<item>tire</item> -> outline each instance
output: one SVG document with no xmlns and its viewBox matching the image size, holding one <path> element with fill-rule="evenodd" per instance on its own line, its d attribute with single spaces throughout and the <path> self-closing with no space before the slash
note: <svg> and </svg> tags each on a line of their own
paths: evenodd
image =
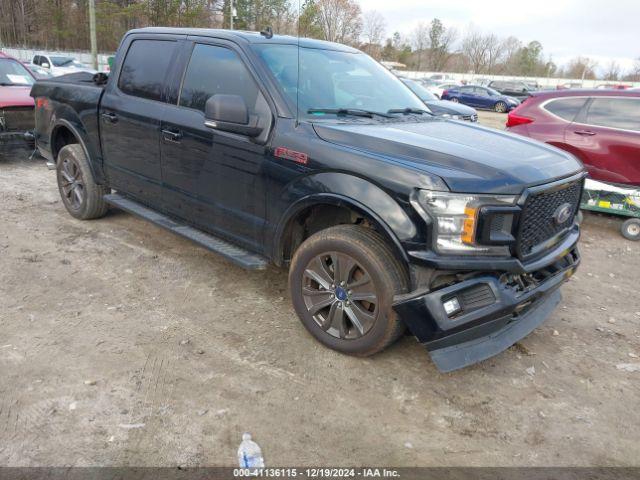
<svg viewBox="0 0 640 480">
<path fill-rule="evenodd" d="M 95 183 L 87 158 L 80 144 L 70 144 L 65 146 L 59 151 L 56 164 L 57 180 L 59 190 L 64 206 L 73 217 L 83 220 L 95 219 L 104 216 L 108 210 L 108 206 L 103 197 L 110 192 L 109 188 Z"/>
<path fill-rule="evenodd" d="M 392 308 L 394 294 L 406 292 L 409 283 L 407 270 L 395 255 L 383 237 L 371 229 L 353 225 L 339 225 L 318 232 L 303 242 L 294 255 L 289 273 L 289 285 L 293 306 L 302 323 L 315 338 L 328 347 L 347 354 L 359 356 L 369 356 L 381 351 L 393 343 L 404 333 L 405 327 Z M 336 263 L 338 267 L 338 279 L 334 276 Z M 347 284 L 340 285 L 340 278 Z"/>
<path fill-rule="evenodd" d="M 500 101 L 496 103 L 494 107 L 495 112 L 500 113 L 506 113 L 508 107 L 507 106 L 505 102 Z"/>
<path fill-rule="evenodd" d="M 454 103 L 459 103 L 459 99 L 456 97 L 452 97 L 448 100 Z"/>
<path fill-rule="evenodd" d="M 621 228 L 621 232 L 624 237 L 629 240 L 636 241 L 640 240 L 640 219 L 636 218 L 632 218 L 627 220 L 623 223 Z"/>
</svg>

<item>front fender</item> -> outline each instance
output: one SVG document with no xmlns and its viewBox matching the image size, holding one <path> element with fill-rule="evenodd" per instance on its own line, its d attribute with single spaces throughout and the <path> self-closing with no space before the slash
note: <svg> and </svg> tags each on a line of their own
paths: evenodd
<svg viewBox="0 0 640 480">
<path fill-rule="evenodd" d="M 406 251 L 402 246 L 402 242 L 414 240 L 418 234 L 418 230 L 414 222 L 396 200 L 378 186 L 360 177 L 344 173 L 334 172 L 325 172 L 307 176 L 289 184 L 282 193 L 279 204 L 289 205 L 280 218 L 275 229 L 275 249 L 273 257 L 279 262 L 282 257 L 284 241 L 283 235 L 290 222 L 303 210 L 314 205 L 332 205 L 348 207 L 365 215 L 374 221 L 376 225 L 393 243 L 401 257 L 408 261 Z"/>
</svg>

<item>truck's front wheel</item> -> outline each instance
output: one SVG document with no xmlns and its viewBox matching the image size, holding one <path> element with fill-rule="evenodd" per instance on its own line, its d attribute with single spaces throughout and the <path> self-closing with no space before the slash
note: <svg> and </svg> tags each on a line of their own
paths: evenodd
<svg viewBox="0 0 640 480">
<path fill-rule="evenodd" d="M 404 330 L 404 325 L 392 309 L 393 295 L 407 291 L 408 277 L 406 270 L 382 237 L 371 229 L 353 225 L 339 225 L 319 232 L 308 238 L 298 249 L 293 258 L 289 275 L 289 282 L 293 305 L 301 321 L 311 334 L 328 347 L 349 354 L 365 356 L 379 352 L 397 340 Z"/>
<path fill-rule="evenodd" d="M 107 212 L 108 207 L 103 197 L 110 192 L 109 188 L 96 184 L 83 149 L 79 144 L 70 144 L 65 146 L 59 151 L 56 166 L 58 187 L 64 206 L 71 215 L 78 219 L 87 220 L 102 217 Z"/>
</svg>

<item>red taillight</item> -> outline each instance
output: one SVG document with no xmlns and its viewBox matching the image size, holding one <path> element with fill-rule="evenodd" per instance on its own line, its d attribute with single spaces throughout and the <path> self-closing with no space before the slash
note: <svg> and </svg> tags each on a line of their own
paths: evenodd
<svg viewBox="0 0 640 480">
<path fill-rule="evenodd" d="M 508 114 L 506 125 L 507 128 L 512 127 L 519 125 L 523 125 L 533 123 L 534 119 L 516 114 L 514 114 L 513 111 Z"/>
<path fill-rule="evenodd" d="M 442 93 L 441 97 L 445 97 L 443 96 L 448 95 L 448 90 L 444 90 Z"/>
<path fill-rule="evenodd" d="M 48 98 L 44 97 L 37 97 L 36 100 L 36 106 L 38 109 L 45 108 L 49 105 L 49 101 Z"/>
</svg>

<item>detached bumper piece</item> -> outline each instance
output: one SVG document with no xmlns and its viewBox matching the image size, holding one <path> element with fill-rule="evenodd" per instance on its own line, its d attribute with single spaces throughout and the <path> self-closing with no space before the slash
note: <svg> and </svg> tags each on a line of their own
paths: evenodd
<svg viewBox="0 0 640 480">
<path fill-rule="evenodd" d="M 34 137 L 32 131 L 35 125 L 34 112 L 34 107 L 6 107 L 0 110 L 0 150 L 7 150 L 15 147 L 34 146 Z"/>
<path fill-rule="evenodd" d="M 403 297 L 393 307 L 411 331 L 430 353 L 432 359 L 440 371 L 448 372 L 468 366 L 496 355 L 527 335 L 545 321 L 561 300 L 560 285 L 573 274 L 580 261 L 579 252 L 576 247 L 557 261 L 537 271 L 525 275 L 503 274 L 488 274 L 472 278 L 435 291 L 408 298 Z"/>
<path fill-rule="evenodd" d="M 31 148 L 34 146 L 34 138 L 33 133 L 29 131 L 23 132 L 4 132 L 0 131 L 0 151 L 4 151 L 11 150 L 15 148 L 22 148 L 26 147 Z"/>
</svg>

